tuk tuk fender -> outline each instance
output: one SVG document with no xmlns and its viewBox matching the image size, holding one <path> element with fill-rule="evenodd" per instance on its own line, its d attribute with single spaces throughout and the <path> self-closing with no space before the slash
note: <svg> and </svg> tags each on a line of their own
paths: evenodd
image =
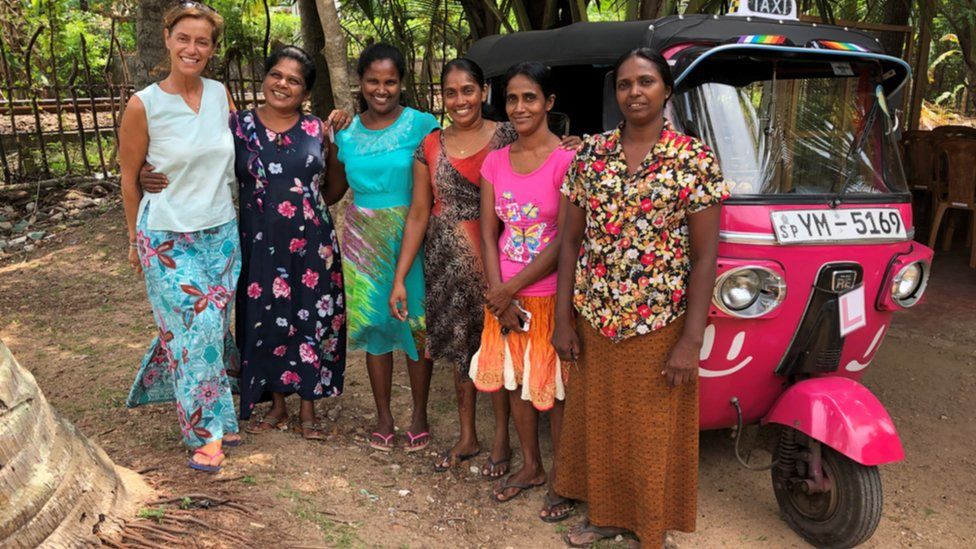
<svg viewBox="0 0 976 549">
<path fill-rule="evenodd" d="M 892 419 L 880 402 L 867 388 L 855 381 L 844 377 L 822 377 L 804 380 L 791 386 L 779 397 L 763 420 L 762 424 L 773 423 L 791 427 L 827 445 L 856 462 L 866 466 L 874 466 L 900 461 L 904 458 L 904 451 Z"/>
</svg>

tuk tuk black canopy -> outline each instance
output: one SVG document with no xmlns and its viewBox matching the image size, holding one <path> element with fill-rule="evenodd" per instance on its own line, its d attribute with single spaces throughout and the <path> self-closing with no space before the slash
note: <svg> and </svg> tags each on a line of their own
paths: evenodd
<svg viewBox="0 0 976 549">
<path fill-rule="evenodd" d="M 873 53 L 884 53 L 882 47 L 873 37 L 861 32 L 828 25 L 815 25 L 793 21 L 750 17 L 701 15 L 667 17 L 651 21 L 578 23 L 554 30 L 524 32 L 486 37 L 473 44 L 466 56 L 479 64 L 488 78 L 500 76 L 516 61 L 536 61 L 552 66 L 577 65 L 612 65 L 621 54 L 637 47 L 647 46 L 660 51 L 678 43 L 719 44 L 749 35 L 782 35 L 794 45 L 803 47 L 813 41 L 823 40 L 849 43 Z"/>
</svg>

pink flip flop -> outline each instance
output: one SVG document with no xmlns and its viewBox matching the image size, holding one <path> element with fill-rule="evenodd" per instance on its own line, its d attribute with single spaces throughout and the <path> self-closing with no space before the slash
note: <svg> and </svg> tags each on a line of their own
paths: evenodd
<svg viewBox="0 0 976 549">
<path fill-rule="evenodd" d="M 394 445 L 393 444 L 394 432 L 386 435 L 376 432 L 370 434 L 371 439 L 369 443 L 371 447 L 379 451 L 388 452 L 392 451 Z"/>
<path fill-rule="evenodd" d="M 420 451 L 428 447 L 431 439 L 430 432 L 426 431 L 414 435 L 409 429 L 406 433 L 408 443 L 405 448 L 407 453 Z M 421 442 L 417 442 L 419 439 Z"/>
<path fill-rule="evenodd" d="M 188 462 L 189 468 L 196 470 L 211 473 L 219 473 L 222 468 L 220 465 L 213 465 L 205 464 L 194 461 L 191 456 Z M 197 448 L 193 453 L 195 455 L 199 454 L 209 458 L 211 464 L 216 459 L 224 455 L 222 451 L 218 451 L 213 454 L 209 454 L 201 448 Z"/>
</svg>

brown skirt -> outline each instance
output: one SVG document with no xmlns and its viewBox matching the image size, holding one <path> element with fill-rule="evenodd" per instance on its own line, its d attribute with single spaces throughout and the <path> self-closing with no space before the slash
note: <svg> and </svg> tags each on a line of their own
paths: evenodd
<svg viewBox="0 0 976 549">
<path fill-rule="evenodd" d="M 633 532 L 648 546 L 658 546 L 666 530 L 693 531 L 695 526 L 697 495 L 699 410 L 697 381 L 672 389 L 661 374 L 671 348 L 681 336 L 684 322 L 681 318 L 662 329 L 643 336 L 636 336 L 615 344 L 582 319 L 578 323 L 581 347 L 578 369 L 567 365 L 572 374 L 568 382 L 564 424 L 557 454 L 556 492 L 563 496 L 588 502 L 590 522 L 598 526 L 624 528 Z"/>
</svg>

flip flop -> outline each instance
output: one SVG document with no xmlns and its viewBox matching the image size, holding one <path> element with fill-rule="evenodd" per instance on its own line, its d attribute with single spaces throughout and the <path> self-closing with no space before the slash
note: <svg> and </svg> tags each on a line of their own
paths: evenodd
<svg viewBox="0 0 976 549">
<path fill-rule="evenodd" d="M 554 523 L 562 521 L 570 517 L 575 510 L 577 501 L 557 495 L 552 499 L 547 491 L 544 497 L 544 505 L 543 509 L 549 513 L 545 516 L 539 516 L 540 520 L 547 523 Z M 553 509 L 557 507 L 566 505 L 570 505 L 560 514 L 556 514 Z"/>
<path fill-rule="evenodd" d="M 422 432 L 415 435 L 410 431 L 406 431 L 407 443 L 404 449 L 409 453 L 423 450 L 428 447 L 431 439 L 431 434 L 427 431 Z M 418 444 L 416 440 L 422 440 Z"/>
<path fill-rule="evenodd" d="M 481 448 L 472 453 L 466 454 L 452 454 L 450 449 L 446 450 L 439 454 L 437 462 L 434 465 L 434 470 L 439 473 L 446 472 L 459 463 L 472 459 L 481 453 Z M 451 463 L 446 466 L 442 465 L 446 462 Z"/>
<path fill-rule="evenodd" d="M 487 474 L 485 467 L 482 468 L 481 475 L 483 478 L 490 479 L 497 479 L 503 477 L 510 472 L 511 458 L 506 458 L 495 462 L 490 455 L 486 462 Z M 497 467 L 500 471 L 496 474 L 491 474 L 495 472 Z"/>
<path fill-rule="evenodd" d="M 243 439 L 238 435 L 238 438 L 229 440 L 225 437 L 222 442 L 222 447 L 237 447 L 243 444 Z"/>
<path fill-rule="evenodd" d="M 383 435 L 377 432 L 373 432 L 370 436 L 371 438 L 369 445 L 374 449 L 385 452 L 391 452 L 394 446 L 393 441 L 395 433 L 391 433 L 387 435 Z"/>
<path fill-rule="evenodd" d="M 612 539 L 619 535 L 631 539 L 636 539 L 633 533 L 628 531 L 617 528 L 602 528 L 594 525 L 587 521 L 584 525 L 574 528 L 563 534 L 563 540 L 569 547 L 584 548 L 588 548 L 600 541 L 608 539 Z M 575 543 L 571 541 L 571 537 L 575 534 L 586 534 L 588 533 L 596 534 L 598 537 L 588 542 L 582 543 Z"/>
<path fill-rule="evenodd" d="M 534 488 L 540 487 L 546 484 L 545 480 L 536 484 L 515 482 L 511 481 L 512 477 L 510 474 L 497 488 L 497 490 L 493 490 L 491 498 L 498 503 L 506 503 L 511 501 L 519 496 L 525 491 Z M 499 496 L 506 491 L 513 488 L 518 490 L 516 493 L 504 499 L 499 499 Z"/>
<path fill-rule="evenodd" d="M 196 470 L 211 473 L 219 473 L 222 468 L 220 465 L 212 465 L 200 463 L 193 460 L 192 455 L 188 462 L 189 468 Z M 193 452 L 194 455 L 199 454 L 208 458 L 211 464 L 216 459 L 224 455 L 222 451 L 218 450 L 215 454 L 209 454 L 200 447 Z"/>
<path fill-rule="evenodd" d="M 327 438 L 323 431 L 315 426 L 315 422 L 300 422 L 300 432 L 303 439 L 308 440 L 314 440 L 319 441 L 326 440 Z"/>
<path fill-rule="evenodd" d="M 274 429 L 283 430 L 287 430 L 287 420 L 289 419 L 288 415 L 276 418 L 267 416 L 263 416 L 256 423 L 245 428 L 245 432 L 252 434 L 260 434 Z"/>
</svg>

